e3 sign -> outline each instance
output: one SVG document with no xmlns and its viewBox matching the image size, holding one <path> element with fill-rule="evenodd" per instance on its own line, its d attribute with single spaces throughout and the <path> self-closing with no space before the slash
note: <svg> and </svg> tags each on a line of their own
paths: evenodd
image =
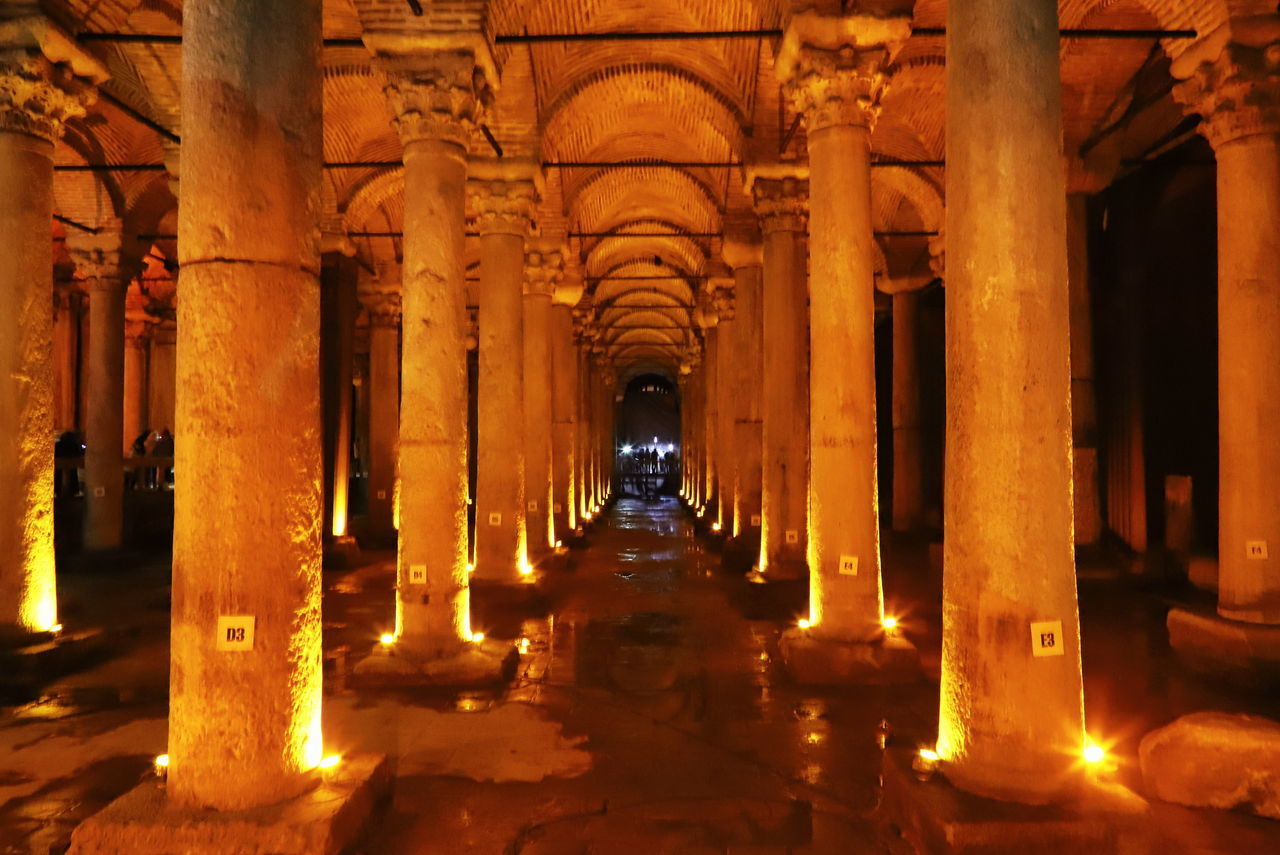
<svg viewBox="0 0 1280 855">
<path fill-rule="evenodd" d="M 1061 621 L 1031 622 L 1032 655 L 1037 658 L 1042 657 L 1061 656 L 1065 654 L 1064 647 L 1065 641 L 1063 634 Z"/>
</svg>

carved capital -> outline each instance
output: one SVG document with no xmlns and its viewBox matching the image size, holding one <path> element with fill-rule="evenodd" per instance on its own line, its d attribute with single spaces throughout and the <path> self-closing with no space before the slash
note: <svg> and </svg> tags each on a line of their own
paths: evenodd
<svg viewBox="0 0 1280 855">
<path fill-rule="evenodd" d="M 734 321 L 736 312 L 734 291 L 727 288 L 717 288 L 711 295 L 715 313 L 721 323 Z"/>
<path fill-rule="evenodd" d="M 470 205 L 475 218 L 475 225 L 480 234 L 511 234 L 527 236 L 532 224 L 537 204 L 537 192 L 533 181 L 495 179 L 491 180 L 469 180 L 467 187 Z"/>
<path fill-rule="evenodd" d="M 767 235 L 778 231 L 805 232 L 807 228 L 808 206 L 808 179 L 788 178 L 771 179 L 759 178 L 752 183 L 753 200 L 756 212 L 760 218 L 762 231 Z"/>
<path fill-rule="evenodd" d="M 121 224 L 117 219 L 103 224 L 95 234 L 69 229 L 66 242 L 68 253 L 77 270 L 86 282 L 86 287 L 90 292 L 123 289 L 128 279 L 132 278 L 132 273 L 126 269 L 129 263 L 124 252 L 125 239 L 121 231 Z"/>
<path fill-rule="evenodd" d="M 478 348 L 479 338 L 479 313 L 477 307 L 467 307 L 467 329 L 465 339 L 465 346 L 467 351 L 473 351 Z"/>
<path fill-rule="evenodd" d="M 144 349 L 151 338 L 153 324 L 147 320 L 127 318 L 125 324 L 125 339 L 126 347 L 137 349 Z"/>
<path fill-rule="evenodd" d="M 370 326 L 375 327 L 394 328 L 400 324 L 401 316 L 401 296 L 398 292 L 381 290 L 377 291 L 361 291 L 358 298 L 365 308 L 368 315 Z"/>
<path fill-rule="evenodd" d="M 1214 148 L 1248 136 L 1280 133 L 1280 40 L 1259 45 L 1228 41 L 1214 60 L 1199 62 L 1186 80 L 1174 87 L 1174 97 L 1190 112 L 1198 113 L 1204 118 L 1199 129 Z"/>
<path fill-rule="evenodd" d="M 930 270 L 937 278 L 945 280 L 945 226 L 939 226 L 937 235 L 930 237 L 928 241 L 928 247 L 930 254 Z"/>
<path fill-rule="evenodd" d="M 87 107 L 97 98 L 93 86 L 109 77 L 106 68 L 95 58 L 83 51 L 70 36 L 42 15 L 33 15 L 0 21 L 0 132 L 21 133 L 52 143 L 60 138 L 67 120 L 84 115 Z"/>
<path fill-rule="evenodd" d="M 887 81 L 885 70 L 912 32 L 909 17 L 881 17 L 864 14 L 832 16 L 806 11 L 793 16 L 784 36 L 776 68 L 785 93 L 795 109 L 804 114 L 809 133 L 836 125 L 848 125 L 871 128 L 878 116 L 881 98 Z"/>
<path fill-rule="evenodd" d="M 525 296 L 554 297 L 559 283 L 564 278 L 564 258 L 565 254 L 561 248 L 534 247 L 526 251 L 524 265 Z"/>
<path fill-rule="evenodd" d="M 377 64 L 386 73 L 387 81 L 384 92 L 393 115 L 392 122 L 403 144 L 425 140 L 438 140 L 455 144 L 466 151 L 473 131 L 483 119 L 483 112 L 492 102 L 492 94 L 485 74 L 470 51 L 456 50 L 422 55 L 412 54 L 384 55 L 377 57 Z"/>
</svg>

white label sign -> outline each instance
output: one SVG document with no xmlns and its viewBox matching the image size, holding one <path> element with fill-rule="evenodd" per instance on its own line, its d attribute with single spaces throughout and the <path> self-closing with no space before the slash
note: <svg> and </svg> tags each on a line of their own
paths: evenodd
<svg viewBox="0 0 1280 855">
<path fill-rule="evenodd" d="M 1269 556 L 1268 543 L 1264 540 L 1252 540 L 1246 542 L 1246 557 L 1250 560 L 1266 560 Z"/>
<path fill-rule="evenodd" d="M 93 489 L 93 495 L 99 498 L 104 497 L 106 493 L 105 487 L 98 486 Z"/>
<path fill-rule="evenodd" d="M 750 525 L 757 528 L 761 526 L 762 522 L 762 517 L 758 514 L 753 514 L 750 518 Z"/>
<path fill-rule="evenodd" d="M 842 555 L 840 559 L 839 568 L 840 575 L 854 576 L 858 575 L 858 556 Z"/>
<path fill-rule="evenodd" d="M 376 499 L 381 500 L 387 500 L 387 490 L 378 490 L 376 493 Z"/>
<path fill-rule="evenodd" d="M 426 566 L 423 564 L 412 564 L 410 567 L 409 578 L 410 584 L 426 584 L 427 579 Z"/>
<path fill-rule="evenodd" d="M 488 514 L 488 524 L 491 526 L 500 526 L 502 523 L 502 514 L 499 512 L 492 512 Z"/>
<path fill-rule="evenodd" d="M 788 544 L 798 544 L 799 541 L 798 530 L 785 530 L 785 542 Z"/>
<path fill-rule="evenodd" d="M 219 616 L 217 624 L 216 649 L 220 651 L 240 652 L 252 650 L 254 645 L 254 633 L 256 618 L 252 616 Z"/>
<path fill-rule="evenodd" d="M 1043 621 L 1039 622 L 1032 622 L 1030 626 L 1033 657 L 1064 656 L 1064 640 L 1061 621 Z"/>
<path fill-rule="evenodd" d="M 555 503 L 553 507 L 553 511 L 555 514 L 559 514 L 563 512 L 563 505 L 560 503 Z"/>
<path fill-rule="evenodd" d="M 536 500 L 528 502 L 527 509 L 530 512 L 537 512 L 538 508 L 538 504 Z"/>
</svg>

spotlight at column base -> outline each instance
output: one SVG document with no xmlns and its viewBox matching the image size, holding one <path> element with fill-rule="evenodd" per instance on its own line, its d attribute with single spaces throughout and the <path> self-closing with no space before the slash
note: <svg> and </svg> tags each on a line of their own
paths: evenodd
<svg viewBox="0 0 1280 855">
<path fill-rule="evenodd" d="M 802 623 L 795 629 L 789 630 L 781 636 L 780 649 L 784 665 L 796 682 L 805 685 L 891 684 L 915 682 L 921 675 L 919 653 L 907 639 L 890 636 L 874 642 L 846 642 L 817 636 Z"/>
</svg>

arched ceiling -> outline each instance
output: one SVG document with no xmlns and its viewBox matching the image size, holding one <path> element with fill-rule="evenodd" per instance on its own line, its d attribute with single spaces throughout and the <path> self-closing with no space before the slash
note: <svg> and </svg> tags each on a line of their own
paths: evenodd
<svg viewBox="0 0 1280 855">
<path fill-rule="evenodd" d="M 494 49 L 502 79 L 486 126 L 507 157 L 531 157 L 544 163 L 545 191 L 536 219 L 541 234 L 569 245 L 606 347 L 624 377 L 656 369 L 675 377 L 684 351 L 697 348 L 699 334 L 693 311 L 713 269 L 724 269 L 720 254 L 726 225 L 752 220 L 742 164 L 805 159 L 806 137 L 780 92 L 773 65 L 779 39 L 761 38 L 502 43 Z M 944 38 L 916 33 L 894 59 L 872 143 L 873 157 L 912 164 L 874 168 L 872 203 L 881 276 L 918 276 L 929 271 L 929 238 L 941 228 L 944 207 L 945 107 Z M 324 0 L 326 38 L 358 41 L 366 24 L 401 18 L 410 28 L 459 21 L 493 35 L 642 32 L 777 31 L 795 6 L 840 7 L 839 0 L 475 0 L 427 3 L 422 18 L 391 0 Z M 326 231 L 350 235 L 365 270 L 381 270 L 401 258 L 404 202 L 400 150 L 382 94 L 384 82 L 363 46 L 328 46 L 324 53 Z M 1177 55 L 1188 43 L 1147 39 L 1064 39 L 1062 45 L 1064 143 L 1067 153 L 1109 152 L 1112 158 L 1141 158 L 1184 119 L 1170 96 L 1165 51 Z M 180 133 L 181 48 L 172 44 L 94 44 L 113 74 L 103 100 L 72 125 L 56 156 L 58 164 L 159 164 L 176 148 L 155 126 Z M 174 200 L 165 172 L 58 172 L 54 200 L 60 216 L 91 227 L 113 216 L 158 234 L 155 249 L 170 255 Z M 1276 13 L 1271 0 L 1059 0 L 1062 27 L 1104 29 L 1196 28 L 1205 35 L 1238 15 Z M 180 34 L 181 0 L 60 0 L 83 32 Z M 946 0 L 905 0 L 917 29 L 945 27 Z M 468 243 L 468 276 L 474 278 L 480 250 L 474 237 Z M 477 132 L 472 153 L 493 156 L 489 142 Z"/>
</svg>

